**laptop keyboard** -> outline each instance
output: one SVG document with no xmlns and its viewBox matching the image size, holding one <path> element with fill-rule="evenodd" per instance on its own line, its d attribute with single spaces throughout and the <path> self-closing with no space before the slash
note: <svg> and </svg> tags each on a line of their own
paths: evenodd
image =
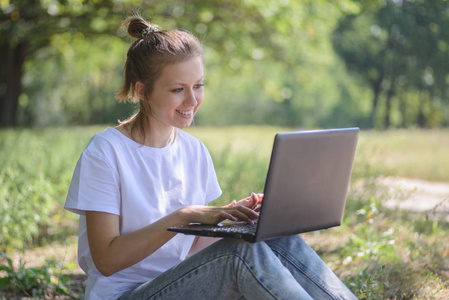
<svg viewBox="0 0 449 300">
<path fill-rule="evenodd" d="M 247 224 L 243 225 L 236 225 L 217 227 L 211 230 L 214 232 L 218 232 L 235 233 L 243 234 L 250 233 L 255 233 L 257 225 L 258 224 Z"/>
</svg>

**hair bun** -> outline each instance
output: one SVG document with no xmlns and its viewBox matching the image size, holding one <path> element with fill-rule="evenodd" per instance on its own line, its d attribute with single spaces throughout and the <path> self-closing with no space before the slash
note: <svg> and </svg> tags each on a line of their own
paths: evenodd
<svg viewBox="0 0 449 300">
<path fill-rule="evenodd" d="M 157 25 L 149 24 L 147 28 L 143 29 L 142 34 L 142 38 L 144 38 L 149 34 L 159 31 L 158 27 Z"/>
<path fill-rule="evenodd" d="M 125 28 L 127 27 L 127 32 L 129 36 L 136 39 L 140 39 L 145 37 L 149 34 L 158 31 L 158 26 L 154 24 L 152 24 L 144 20 L 141 16 L 137 15 L 133 16 L 129 16 L 122 24 L 122 27 Z"/>
</svg>

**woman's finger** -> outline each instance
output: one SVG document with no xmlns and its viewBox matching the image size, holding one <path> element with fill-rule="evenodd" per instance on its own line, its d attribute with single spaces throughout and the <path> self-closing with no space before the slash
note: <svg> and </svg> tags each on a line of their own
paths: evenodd
<svg viewBox="0 0 449 300">
<path fill-rule="evenodd" d="M 241 220 L 246 222 L 247 223 L 253 223 L 253 221 L 258 219 L 259 216 L 257 212 L 256 212 L 252 209 L 245 206 L 237 206 L 234 208 L 236 209 L 231 212 L 230 213 L 235 217 L 236 217 Z"/>
<path fill-rule="evenodd" d="M 221 211 L 219 214 L 220 219 L 218 223 L 222 221 L 227 219 L 233 221 L 238 221 L 238 219 L 231 214 L 224 211 Z"/>
<path fill-rule="evenodd" d="M 225 207 L 232 207 L 236 205 L 237 205 L 237 203 L 235 199 L 229 204 L 224 206 Z"/>
</svg>

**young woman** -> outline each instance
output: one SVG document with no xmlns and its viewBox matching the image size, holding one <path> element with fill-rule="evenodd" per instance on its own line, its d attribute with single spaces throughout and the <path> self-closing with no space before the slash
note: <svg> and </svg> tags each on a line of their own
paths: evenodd
<svg viewBox="0 0 449 300">
<path fill-rule="evenodd" d="M 258 202 L 262 201 L 263 195 L 256 194 L 222 207 L 206 206 L 221 195 L 211 157 L 202 142 L 181 130 L 191 125 L 194 116 L 204 100 L 203 83 L 204 78 L 202 48 L 198 40 L 188 32 L 177 30 L 158 31 L 157 27 L 136 16 L 128 19 L 123 23 L 131 37 L 136 38 L 127 55 L 124 84 L 117 97 L 122 100 L 139 101 L 139 112 L 117 126 L 96 134 L 83 152 L 76 166 L 68 194 L 65 208 L 80 215 L 79 250 L 79 264 L 88 276 L 86 283 L 86 299 L 351 299 L 356 298 L 314 252 L 298 235 L 252 244 L 241 241 L 222 239 L 212 243 L 205 238 L 198 238 L 166 231 L 167 227 L 192 223 L 216 224 L 226 219 L 251 223 L 258 219 Z"/>
</svg>

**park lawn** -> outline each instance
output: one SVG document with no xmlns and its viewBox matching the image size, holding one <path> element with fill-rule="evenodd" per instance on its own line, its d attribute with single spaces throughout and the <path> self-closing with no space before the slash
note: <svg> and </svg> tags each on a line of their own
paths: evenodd
<svg viewBox="0 0 449 300">
<path fill-rule="evenodd" d="M 391 195 L 373 180 L 381 176 L 409 177 L 449 183 L 449 155 L 449 130 L 421 130 L 361 131 L 354 168 L 351 188 L 348 198 L 344 221 L 341 227 L 302 235 L 307 241 L 360 298 L 373 299 L 449 299 L 449 242 L 447 238 L 448 223 L 438 216 L 388 210 L 382 205 Z M 62 209 L 70 179 L 77 159 L 93 134 L 106 126 L 0 130 L 0 229 L 0 244 L 9 255 L 26 260 L 28 253 L 44 257 L 50 248 L 66 248 L 68 254 L 59 258 L 61 273 L 72 274 L 80 271 L 73 265 L 77 230 L 76 217 Z M 226 203 L 255 191 L 262 191 L 275 132 L 296 130 L 289 128 L 254 126 L 241 126 L 217 128 L 195 126 L 186 130 L 202 140 L 210 150 L 224 194 L 215 204 Z M 48 290 L 60 295 L 71 292 L 63 289 L 56 289 L 51 279 L 47 283 Z M 79 297 L 78 289 L 67 282 L 65 287 L 70 287 L 72 296 Z"/>
<path fill-rule="evenodd" d="M 444 182 L 449 183 L 449 172 L 447 172 L 449 165 L 449 130 L 442 130 L 438 129 L 430 130 L 423 130 L 415 129 L 411 130 L 399 129 L 401 130 L 379 131 L 367 131 L 362 133 L 360 143 L 364 146 L 370 148 L 375 155 L 370 164 L 376 163 L 381 167 L 381 171 L 386 175 L 409 178 L 414 178 L 436 182 Z"/>
<path fill-rule="evenodd" d="M 449 169 L 449 129 L 434 129 L 430 130 L 412 129 L 399 129 L 384 131 L 361 130 L 355 164 L 355 172 L 361 171 L 365 167 L 369 167 L 377 175 L 413 178 L 431 181 L 439 181 L 449 183 L 449 172 L 445 171 Z M 283 131 L 300 130 L 292 128 L 253 126 L 237 126 L 220 128 L 208 127 L 191 127 L 187 131 L 200 138 L 211 150 L 228 148 L 236 152 L 255 152 L 266 158 L 270 156 L 274 134 Z"/>
</svg>

